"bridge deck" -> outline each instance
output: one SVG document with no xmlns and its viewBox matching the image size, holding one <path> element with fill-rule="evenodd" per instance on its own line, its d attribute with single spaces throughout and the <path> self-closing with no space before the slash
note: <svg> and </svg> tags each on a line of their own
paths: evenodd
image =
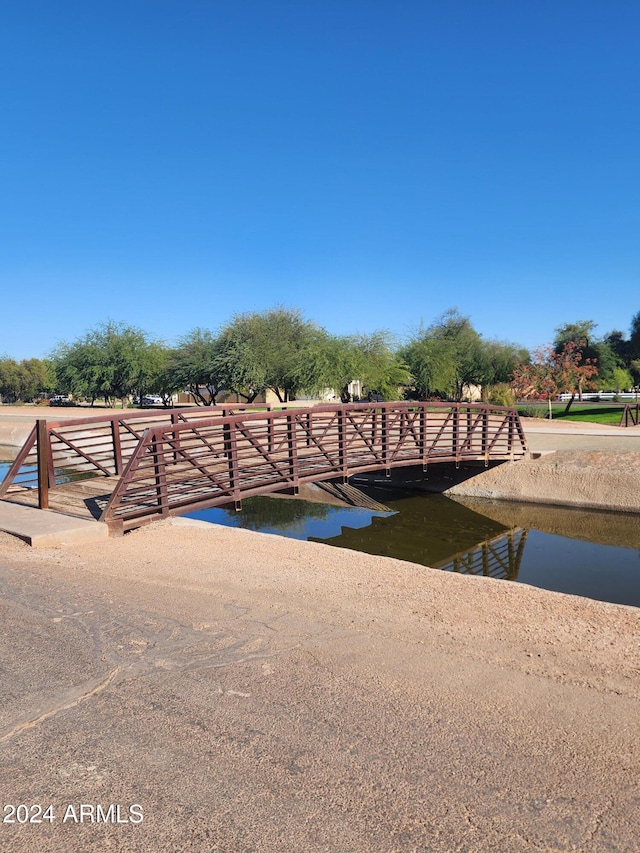
<svg viewBox="0 0 640 853">
<path fill-rule="evenodd" d="M 88 520 L 99 520 L 111 496 L 119 481 L 118 477 L 101 477 L 63 484 L 50 491 L 48 509 L 58 513 Z M 12 502 L 31 507 L 39 507 L 38 494 L 37 488 L 27 488 L 15 485 L 8 489 L 3 499 Z"/>
</svg>

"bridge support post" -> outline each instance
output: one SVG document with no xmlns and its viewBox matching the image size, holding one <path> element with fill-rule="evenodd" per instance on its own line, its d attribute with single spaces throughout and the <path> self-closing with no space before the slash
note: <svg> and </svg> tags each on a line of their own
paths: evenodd
<svg viewBox="0 0 640 853">
<path fill-rule="evenodd" d="M 420 403 L 420 410 L 419 431 L 420 453 L 423 472 L 427 471 L 428 456 L 427 441 L 427 410 L 426 403 Z"/>
<path fill-rule="evenodd" d="M 274 418 L 268 416 L 268 437 L 267 444 L 269 453 L 273 452 L 275 441 L 275 435 Z"/>
<path fill-rule="evenodd" d="M 164 443 L 162 440 L 158 441 L 157 433 L 153 438 L 152 443 L 152 453 L 154 458 L 155 480 L 156 484 L 157 504 L 160 508 L 161 515 L 164 516 L 168 515 L 168 497 L 165 462 L 164 455 Z"/>
<path fill-rule="evenodd" d="M 235 420 L 224 424 L 223 429 L 223 433 L 224 451 L 227 458 L 228 465 L 229 487 L 235 503 L 235 507 L 237 511 L 241 510 L 241 494 L 238 479 L 238 462 L 236 428 Z"/>
<path fill-rule="evenodd" d="M 482 428 L 481 451 L 484 457 L 485 467 L 488 467 L 489 456 L 488 445 L 489 447 L 488 436 L 488 411 L 486 408 L 482 413 Z"/>
<path fill-rule="evenodd" d="M 287 440 L 289 468 L 289 475 L 295 496 L 299 493 L 299 470 L 297 448 L 297 439 L 296 428 L 297 416 L 294 414 L 287 414 Z"/>
<path fill-rule="evenodd" d="M 171 423 L 174 428 L 174 431 L 172 437 L 172 443 L 174 448 L 173 457 L 173 461 L 175 465 L 178 460 L 178 452 L 180 448 L 181 441 L 181 437 L 179 431 L 176 431 L 175 428 L 179 423 L 179 418 L 176 413 L 172 412 L 171 415 Z"/>
<path fill-rule="evenodd" d="M 40 509 L 49 509 L 49 504 L 48 495 L 50 482 L 49 479 L 49 468 L 48 435 L 46 423 L 46 419 L 37 419 L 37 454 L 38 476 L 38 504 Z"/>
<path fill-rule="evenodd" d="M 459 416 L 460 410 L 458 404 L 454 404 L 452 412 L 452 455 L 455 459 L 456 470 L 457 468 L 458 470 L 460 462 L 458 454 L 460 437 L 459 434 Z"/>
<path fill-rule="evenodd" d="M 111 422 L 111 428 L 113 449 L 114 461 L 114 468 L 116 476 L 120 476 L 123 470 L 120 434 L 120 421 L 114 418 Z"/>
<path fill-rule="evenodd" d="M 348 463 L 346 453 L 346 444 L 345 421 L 344 404 L 339 410 L 337 414 L 338 432 L 338 464 L 342 475 L 343 483 L 348 483 Z"/>
<path fill-rule="evenodd" d="M 389 453 L 388 414 L 387 408 L 383 408 L 380 413 L 381 421 L 381 444 L 382 454 L 385 465 L 385 477 L 391 477 L 391 471 Z"/>
<path fill-rule="evenodd" d="M 514 458 L 514 416 L 510 414 L 508 424 L 508 451 L 511 457 L 512 462 Z"/>
</svg>

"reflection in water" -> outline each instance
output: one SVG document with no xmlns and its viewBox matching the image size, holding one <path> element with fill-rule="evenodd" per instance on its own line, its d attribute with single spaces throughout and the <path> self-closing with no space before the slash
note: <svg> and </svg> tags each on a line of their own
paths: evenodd
<svg viewBox="0 0 640 853">
<path fill-rule="evenodd" d="M 449 560 L 436 564 L 433 568 L 469 574 L 480 575 L 509 580 L 516 580 L 520 569 L 528 531 L 520 528 L 507 532 L 487 541 L 480 543 L 472 550 L 455 555 Z"/>
<path fill-rule="evenodd" d="M 625 514 L 501 502 L 451 500 L 441 495 L 396 493 L 377 491 L 375 497 L 389 506 L 392 512 L 386 513 L 357 508 L 344 508 L 292 499 L 261 497 L 244 500 L 242 512 L 220 508 L 192 513 L 193 517 L 224 524 L 304 539 L 383 556 L 389 556 L 444 570 L 523 582 L 542 588 L 640 607 L 640 534 L 637 517 Z"/>
<path fill-rule="evenodd" d="M 257 496 L 243 500 L 241 512 L 233 508 L 219 507 L 191 512 L 187 517 L 224 525 L 266 533 L 273 533 L 297 539 L 305 540 L 318 536 L 327 536 L 338 535 L 343 526 L 348 524 L 357 527 L 370 525 L 372 517 L 385 515 L 385 513 L 358 508 L 347 508 L 301 500 L 294 498 L 276 498 L 264 496 Z"/>
</svg>

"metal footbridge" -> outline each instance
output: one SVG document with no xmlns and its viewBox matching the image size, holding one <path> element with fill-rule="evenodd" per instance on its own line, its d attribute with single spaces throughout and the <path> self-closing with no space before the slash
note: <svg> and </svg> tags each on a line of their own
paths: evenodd
<svg viewBox="0 0 640 853">
<path fill-rule="evenodd" d="M 0 498 L 69 514 L 96 518 L 116 533 L 138 527 L 150 521 L 203 508 L 232 504 L 239 508 L 244 497 L 296 489 L 304 483 L 335 479 L 346 482 L 353 473 L 420 465 L 425 469 L 434 463 L 517 460 L 528 453 L 520 418 L 514 409 L 479 404 L 411 402 L 322 405 L 306 408 L 271 409 L 263 406 L 223 406 L 115 413 L 54 421 L 39 419 L 0 486 Z"/>
</svg>

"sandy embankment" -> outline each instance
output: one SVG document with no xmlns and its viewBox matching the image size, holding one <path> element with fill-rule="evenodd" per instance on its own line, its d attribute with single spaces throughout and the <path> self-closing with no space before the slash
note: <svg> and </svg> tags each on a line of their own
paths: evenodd
<svg viewBox="0 0 640 853">
<path fill-rule="evenodd" d="M 7 657 L 0 714 L 5 794 L 22 802 L 136 802 L 145 806 L 145 824 L 135 827 L 11 827 L 5 834 L 14 852 L 44 849 L 56 853 L 116 848 L 131 851 L 395 851 L 526 853 L 532 851 L 635 852 L 640 814 L 640 610 L 552 593 L 502 581 L 444 573 L 393 560 L 239 530 L 161 523 L 115 540 L 74 550 L 36 551 L 3 537 L 2 613 Z"/>
</svg>

